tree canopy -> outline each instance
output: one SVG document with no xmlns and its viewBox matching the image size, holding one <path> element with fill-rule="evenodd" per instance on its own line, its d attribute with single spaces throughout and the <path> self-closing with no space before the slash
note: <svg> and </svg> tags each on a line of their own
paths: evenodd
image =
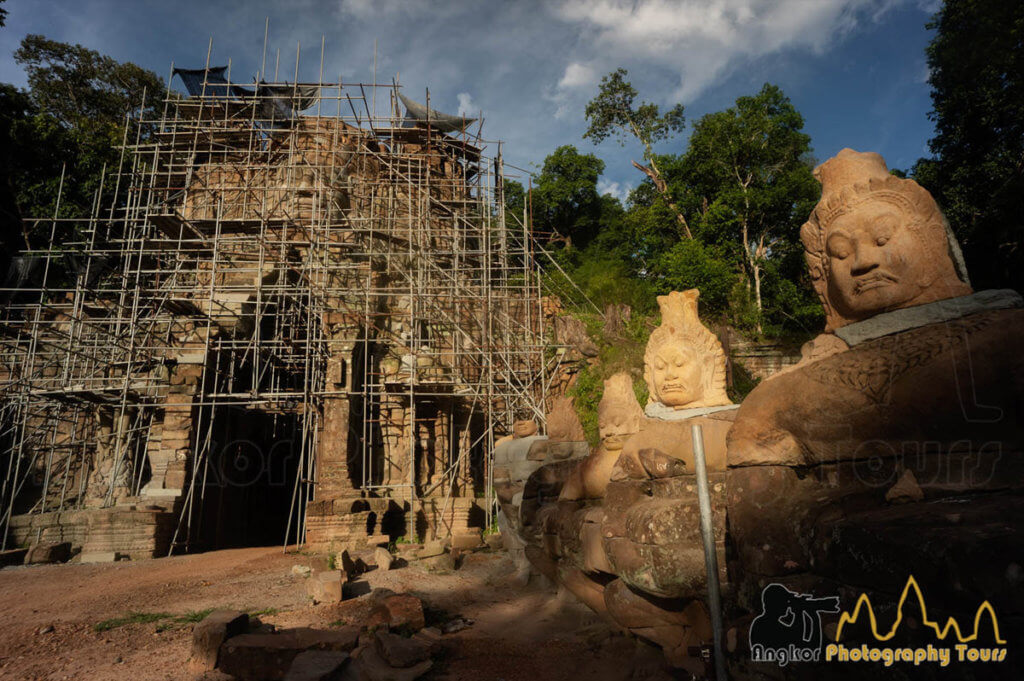
<svg viewBox="0 0 1024 681">
<path fill-rule="evenodd" d="M 935 123 L 936 135 L 929 141 L 933 158 L 920 160 L 913 170 L 913 177 L 934 194 L 961 243 L 974 288 L 1009 286 L 1024 289 L 1024 248 L 1021 243 L 1021 230 L 1024 225 L 1024 3 L 999 0 L 947 0 L 928 26 L 937 32 L 927 49 L 933 107 L 930 117 Z"/>
<path fill-rule="evenodd" d="M 50 218 L 57 209 L 57 194 L 61 194 L 59 217 L 82 217 L 89 214 L 105 166 L 115 169 L 130 110 L 162 101 L 166 89 L 156 74 L 131 63 L 122 63 L 82 46 L 57 42 L 38 35 L 27 35 L 15 53 L 15 60 L 25 68 L 29 86 L 26 92 L 8 84 L 0 84 L 0 134 L 4 141 L 0 155 L 4 180 L 0 197 L 1 236 L 6 249 L 32 247 L 49 238 L 49 231 L 35 233 L 41 227 L 30 218 Z M 63 190 L 59 191 L 63 174 Z"/>
</svg>

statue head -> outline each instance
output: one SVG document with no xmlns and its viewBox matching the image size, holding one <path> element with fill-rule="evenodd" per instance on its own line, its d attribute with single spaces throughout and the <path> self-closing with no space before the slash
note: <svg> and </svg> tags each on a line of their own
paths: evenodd
<svg viewBox="0 0 1024 681">
<path fill-rule="evenodd" d="M 546 417 L 547 433 L 550 442 L 580 442 L 585 441 L 586 437 L 575 410 L 573 398 L 563 395 L 551 399 L 548 404 L 549 410 Z"/>
<path fill-rule="evenodd" d="M 634 393 L 632 381 L 628 373 L 618 372 L 604 382 L 604 392 L 598 406 L 598 424 L 600 438 L 606 450 L 620 450 L 628 436 L 639 432 L 644 413 Z"/>
<path fill-rule="evenodd" d="M 644 358 L 644 377 L 647 384 L 651 401 L 678 409 L 726 405 L 731 403 L 725 391 L 725 356 L 717 337 L 700 323 L 697 311 L 698 289 L 693 289 L 683 292 L 673 292 L 666 296 L 658 296 L 662 317 L 661 325 L 653 331 L 648 342 Z"/>
<path fill-rule="evenodd" d="M 827 331 L 886 312 L 971 293 L 957 245 L 940 210 L 931 195 L 914 181 L 890 175 L 881 155 L 844 149 L 813 171 L 822 186 L 822 196 L 800 233 L 814 286 L 825 308 Z"/>
</svg>

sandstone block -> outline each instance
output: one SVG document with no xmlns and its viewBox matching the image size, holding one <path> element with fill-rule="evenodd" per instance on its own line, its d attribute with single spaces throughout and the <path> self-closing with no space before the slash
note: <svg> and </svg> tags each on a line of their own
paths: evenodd
<svg viewBox="0 0 1024 681">
<path fill-rule="evenodd" d="M 459 549 L 463 550 L 470 549 L 474 549 L 480 546 L 481 542 L 481 536 L 479 531 L 470 532 L 454 534 L 451 539 L 451 545 L 452 549 Z"/>
<path fill-rule="evenodd" d="M 377 651 L 393 667 L 408 668 L 429 658 L 429 647 L 422 642 L 413 638 L 407 638 L 379 629 L 375 634 L 374 640 Z"/>
<path fill-rule="evenodd" d="M 385 548 L 381 547 L 376 547 L 374 554 L 374 560 L 379 569 L 383 571 L 387 571 L 391 569 L 394 562 L 394 558 L 390 552 Z"/>
<path fill-rule="evenodd" d="M 339 570 L 331 570 L 318 573 L 306 581 L 307 594 L 313 599 L 314 603 L 340 603 L 343 599 L 343 586 L 347 579 L 346 572 Z"/>
<path fill-rule="evenodd" d="M 41 564 L 65 562 L 70 558 L 71 552 L 71 542 L 62 542 L 60 543 L 41 543 L 30 547 L 25 556 L 24 561 L 25 564 Z"/>
<path fill-rule="evenodd" d="M 446 548 L 444 542 L 441 540 L 433 540 L 425 543 L 422 549 L 417 554 L 417 558 L 427 558 L 439 555 L 445 552 Z"/>
<path fill-rule="evenodd" d="M 427 672 L 432 666 L 431 660 L 425 660 L 411 667 L 405 668 L 392 667 L 382 655 L 377 651 L 375 646 L 371 645 L 360 650 L 353 667 L 355 674 L 354 678 L 360 681 L 413 681 Z"/>
<path fill-rule="evenodd" d="M 285 675 L 284 681 L 339 681 L 342 677 L 342 672 L 349 658 L 348 652 L 316 650 L 308 650 L 297 655 Z"/>
<path fill-rule="evenodd" d="M 417 631 L 425 627 L 425 617 L 421 601 L 414 596 L 406 594 L 397 594 L 384 597 L 381 603 L 382 607 L 376 607 L 365 621 L 363 626 L 371 629 L 378 626 L 386 626 L 392 629 L 404 628 L 408 630 Z"/>
<path fill-rule="evenodd" d="M 237 611 L 223 609 L 213 611 L 193 628 L 193 633 L 191 654 L 188 663 L 189 671 L 194 674 L 198 674 L 215 669 L 220 648 L 225 641 L 233 637 L 247 633 L 249 625 L 249 619 L 247 614 Z"/>
<path fill-rule="evenodd" d="M 217 669 L 243 681 L 283 680 L 296 658 L 303 652 L 309 650 L 347 652 L 354 648 L 358 639 L 358 630 L 351 627 L 330 630 L 297 629 L 271 634 L 244 634 L 231 638 L 222 645 Z"/>
</svg>

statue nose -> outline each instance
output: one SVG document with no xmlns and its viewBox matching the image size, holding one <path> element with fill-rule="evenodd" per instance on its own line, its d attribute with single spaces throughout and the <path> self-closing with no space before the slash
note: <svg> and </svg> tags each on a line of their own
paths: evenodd
<svg viewBox="0 0 1024 681">
<path fill-rule="evenodd" d="M 881 249 L 873 244 L 860 243 L 856 246 L 853 260 L 851 264 L 851 274 L 856 277 L 866 275 L 881 265 L 882 259 Z"/>
</svg>

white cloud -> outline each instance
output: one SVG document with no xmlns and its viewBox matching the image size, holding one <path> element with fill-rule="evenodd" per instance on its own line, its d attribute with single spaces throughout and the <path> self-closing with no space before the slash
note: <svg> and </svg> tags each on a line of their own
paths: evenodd
<svg viewBox="0 0 1024 681">
<path fill-rule="evenodd" d="M 604 195 L 606 194 L 625 202 L 633 188 L 633 185 L 629 183 L 622 183 L 601 178 L 597 184 L 597 189 L 600 194 Z"/>
<path fill-rule="evenodd" d="M 833 42 L 851 31 L 865 18 L 877 22 L 893 6 L 908 0 L 566 0 L 555 8 L 555 15 L 579 29 L 581 43 L 591 45 L 593 54 L 608 67 L 630 60 L 670 69 L 678 76 L 679 85 L 672 98 L 687 101 L 692 100 L 717 80 L 744 61 L 791 49 L 802 49 L 821 54 Z M 562 80 L 566 81 L 574 62 L 569 65 Z"/>
<path fill-rule="evenodd" d="M 457 94 L 457 98 L 459 103 L 458 110 L 458 115 L 470 117 L 476 116 L 480 111 L 480 106 L 479 108 L 469 93 L 462 92 Z"/>
<path fill-rule="evenodd" d="M 570 89 L 589 86 L 596 82 L 596 72 L 592 67 L 575 62 L 571 62 L 567 67 L 562 77 L 557 86 L 560 89 Z"/>
</svg>

